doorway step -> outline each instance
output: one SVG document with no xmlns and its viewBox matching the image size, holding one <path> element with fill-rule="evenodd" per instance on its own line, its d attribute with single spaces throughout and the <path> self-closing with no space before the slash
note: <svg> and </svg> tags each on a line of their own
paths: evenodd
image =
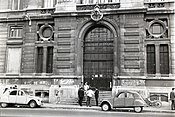
<svg viewBox="0 0 175 117">
<path fill-rule="evenodd" d="M 99 104 L 100 104 L 102 100 L 108 99 L 111 98 L 112 94 L 112 91 L 99 91 Z M 78 98 L 67 98 L 65 99 L 61 99 L 61 104 L 65 104 L 76 105 L 78 104 Z M 91 100 L 91 105 L 95 106 L 96 104 L 95 98 L 93 95 L 93 98 Z M 83 101 L 83 106 L 86 105 L 86 96 Z"/>
</svg>

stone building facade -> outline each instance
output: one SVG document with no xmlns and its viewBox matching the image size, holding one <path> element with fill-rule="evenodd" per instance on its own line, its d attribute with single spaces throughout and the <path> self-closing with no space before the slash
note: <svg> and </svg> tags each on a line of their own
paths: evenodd
<svg viewBox="0 0 175 117">
<path fill-rule="evenodd" d="M 77 90 L 81 83 L 88 82 L 90 86 L 99 88 L 102 91 L 109 91 L 115 93 L 118 89 L 122 90 L 129 89 L 140 91 L 145 97 L 152 94 L 161 95 L 160 98 L 163 101 L 167 101 L 168 95 L 172 87 L 175 87 L 175 59 L 174 4 L 173 0 L 90 0 L 8 0 L 6 1 L 0 0 L 0 82 L 3 87 L 11 86 L 17 83 L 19 87 L 29 91 L 35 95 L 40 96 L 47 101 L 55 102 L 54 92 L 60 84 L 63 89 L 63 102 L 77 98 Z"/>
</svg>

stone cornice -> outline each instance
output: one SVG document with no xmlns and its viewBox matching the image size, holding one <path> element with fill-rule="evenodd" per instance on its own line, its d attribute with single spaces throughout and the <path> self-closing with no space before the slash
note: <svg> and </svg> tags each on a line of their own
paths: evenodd
<svg viewBox="0 0 175 117">
<path fill-rule="evenodd" d="M 54 12 L 54 8 L 49 8 L 51 9 L 28 9 L 20 11 L 15 11 L 17 12 L 12 11 L 0 12 L 2 17 L 0 17 L 0 22 L 21 22 L 26 21 L 28 20 L 22 17 L 25 15 L 30 15 L 32 21 L 33 20 L 43 20 L 48 19 L 52 20 L 55 17 L 69 17 L 86 16 L 90 16 L 92 11 L 93 10 L 82 10 L 71 12 L 70 11 Z M 148 10 L 148 9 L 144 7 L 139 7 L 141 8 L 128 8 L 110 9 L 101 9 L 102 13 L 105 15 L 113 15 L 132 14 L 136 14 L 140 13 L 147 14 L 173 14 L 174 12 L 174 8 L 173 10 L 167 9 L 152 10 Z M 50 12 L 51 11 L 53 12 Z M 5 15 L 2 15 L 3 14 Z"/>
<path fill-rule="evenodd" d="M 81 78 L 81 76 L 59 76 L 61 75 L 47 76 L 46 75 L 44 76 L 45 75 L 39 76 L 32 76 L 30 75 L 26 76 L 12 75 L 8 74 L 10 75 L 2 76 L 0 76 L 0 79 L 74 79 Z"/>
<path fill-rule="evenodd" d="M 166 80 L 175 81 L 175 76 L 171 75 L 170 76 L 164 77 L 160 77 L 154 76 L 156 77 L 141 76 L 114 76 L 114 79 L 118 80 L 116 79 L 121 80 Z"/>
<path fill-rule="evenodd" d="M 101 9 L 101 10 L 104 15 L 112 14 L 111 15 L 121 14 L 125 14 L 140 13 L 146 13 L 147 9 L 145 8 L 135 8 L 131 9 L 122 8 L 118 9 Z M 89 16 L 91 14 L 92 10 L 79 10 L 81 11 L 71 12 L 70 11 L 66 12 L 68 11 L 64 12 L 65 11 L 60 12 L 56 12 L 53 14 L 51 15 L 54 17 L 69 17 L 73 16 L 71 17 L 76 16 Z"/>
</svg>

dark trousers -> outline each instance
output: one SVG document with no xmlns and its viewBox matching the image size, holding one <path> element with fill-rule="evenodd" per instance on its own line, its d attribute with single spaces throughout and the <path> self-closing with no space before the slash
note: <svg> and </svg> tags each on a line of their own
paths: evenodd
<svg viewBox="0 0 175 117">
<path fill-rule="evenodd" d="M 91 108 L 91 97 L 87 96 L 87 106 L 90 106 Z"/>
<path fill-rule="evenodd" d="M 98 97 L 95 97 L 96 102 L 96 106 L 98 106 Z"/>
<path fill-rule="evenodd" d="M 79 105 L 82 106 L 83 97 L 79 97 Z"/>
<path fill-rule="evenodd" d="M 175 110 L 175 100 L 171 100 L 172 104 L 171 102 L 171 110 Z"/>
</svg>

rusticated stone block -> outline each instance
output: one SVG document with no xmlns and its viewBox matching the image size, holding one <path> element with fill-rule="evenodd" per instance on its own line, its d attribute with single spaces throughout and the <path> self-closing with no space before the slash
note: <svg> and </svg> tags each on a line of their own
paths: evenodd
<svg viewBox="0 0 175 117">
<path fill-rule="evenodd" d="M 124 48 L 124 52 L 139 52 L 139 48 Z"/>
<path fill-rule="evenodd" d="M 139 40 L 124 40 L 124 44 L 139 44 Z"/>
<path fill-rule="evenodd" d="M 124 36 L 139 36 L 139 32 L 124 32 Z"/>
</svg>

